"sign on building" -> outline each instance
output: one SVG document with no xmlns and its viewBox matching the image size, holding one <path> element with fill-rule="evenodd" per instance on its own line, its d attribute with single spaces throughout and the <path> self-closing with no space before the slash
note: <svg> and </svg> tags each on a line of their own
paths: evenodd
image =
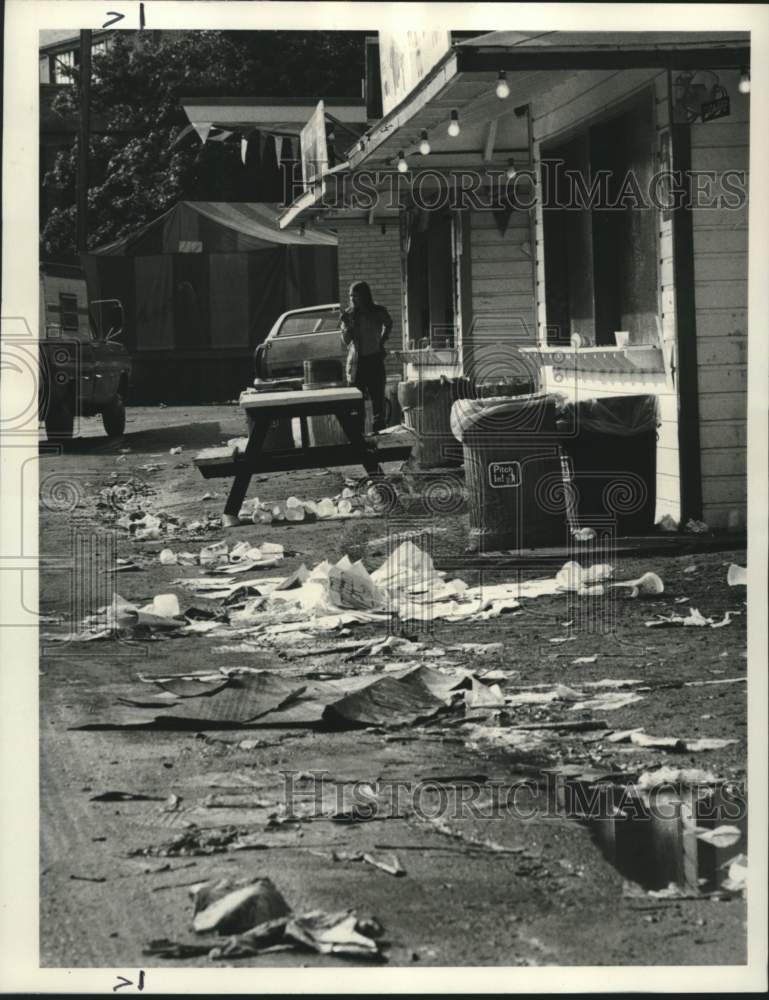
<svg viewBox="0 0 769 1000">
<path fill-rule="evenodd" d="M 326 138 L 325 115 L 324 102 L 320 100 L 315 110 L 300 133 L 301 157 L 303 183 L 306 189 L 312 185 L 314 181 L 319 180 L 328 168 L 328 154 Z"/>
<path fill-rule="evenodd" d="M 451 33 L 447 31 L 419 31 L 395 32 L 379 31 L 380 62 L 383 114 L 386 115 L 404 99 L 451 48 Z"/>
</svg>

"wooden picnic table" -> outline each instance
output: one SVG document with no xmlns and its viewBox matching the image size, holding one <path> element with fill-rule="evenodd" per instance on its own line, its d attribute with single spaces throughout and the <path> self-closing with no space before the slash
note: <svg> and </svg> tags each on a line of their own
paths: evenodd
<svg viewBox="0 0 769 1000">
<path fill-rule="evenodd" d="M 380 462 L 404 459 L 410 455 L 410 446 L 392 446 L 378 449 L 376 441 L 364 436 L 364 402 L 362 394 L 357 388 L 344 386 L 309 390 L 269 391 L 246 390 L 240 395 L 239 404 L 247 415 L 249 432 L 244 449 L 237 446 L 204 450 L 194 460 L 204 478 L 234 478 L 223 513 L 225 526 L 235 526 L 253 474 L 278 471 L 360 464 L 369 475 L 382 475 Z M 262 449 L 269 427 L 276 418 L 300 418 L 304 427 L 309 416 L 332 415 L 336 417 L 348 440 L 347 444 L 327 446 L 308 446 L 306 433 L 302 433 L 302 447 L 265 453 Z"/>
</svg>

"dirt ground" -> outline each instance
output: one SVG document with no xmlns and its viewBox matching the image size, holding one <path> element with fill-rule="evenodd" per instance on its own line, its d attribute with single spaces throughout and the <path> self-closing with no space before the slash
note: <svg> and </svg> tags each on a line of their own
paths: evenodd
<svg viewBox="0 0 769 1000">
<path fill-rule="evenodd" d="M 49 643 L 41 656 L 41 865 L 40 959 L 43 966 L 104 967 L 211 966 L 209 957 L 161 960 L 141 953 L 152 938 L 200 943 L 191 928 L 190 884 L 226 876 L 269 876 L 295 911 L 352 909 L 376 917 L 384 928 L 384 952 L 390 964 L 522 966 L 740 964 L 745 961 L 745 906 L 741 895 L 661 898 L 647 892 L 668 882 L 654 873 L 665 844 L 650 849 L 648 830 L 620 848 L 621 830 L 607 838 L 549 804 L 494 813 L 488 807 L 490 788 L 508 789 L 553 769 L 633 776 L 662 765 L 704 769 L 737 786 L 746 776 L 746 684 L 720 682 L 745 677 L 745 590 L 726 586 L 727 565 L 746 562 L 745 550 L 615 559 L 615 579 L 630 579 L 652 569 L 664 580 L 665 593 L 652 598 L 617 601 L 615 627 L 607 632 L 569 627 L 576 605 L 565 595 L 523 601 L 521 612 L 471 624 L 436 624 L 429 645 L 503 643 L 502 652 L 466 649 L 429 662 L 504 673 L 503 692 L 537 684 L 577 686 L 601 680 L 640 680 L 642 699 L 617 710 L 571 711 L 561 702 L 512 706 L 515 724 L 599 719 L 607 730 L 543 730 L 531 743 L 514 748 L 451 720 L 403 729 L 332 732 L 297 724 L 212 732 L 69 729 L 91 704 L 96 715 L 116 687 L 148 675 L 246 664 L 295 677 L 377 671 L 377 660 L 342 661 L 338 653 L 293 659 L 266 649 L 217 655 L 215 634 L 145 642 Z M 131 476 L 152 488 L 152 505 L 190 519 L 222 511 L 228 482 L 203 480 L 192 462 L 195 451 L 243 434 L 243 419 L 236 406 L 130 409 L 125 438 L 108 442 L 97 420 L 82 421 L 81 436 L 58 456 L 41 447 L 41 560 L 60 559 L 42 572 L 41 615 L 64 616 L 62 625 L 41 625 L 41 633 L 65 632 L 74 598 L 86 613 L 104 602 L 104 584 L 75 582 L 67 565 L 75 532 L 103 539 L 111 530 L 100 521 L 94 501 L 98 489 Z M 381 518 L 236 528 L 171 546 L 192 550 L 217 539 L 281 542 L 289 554 L 274 575 L 348 554 L 374 570 L 386 557 L 388 531 L 428 523 L 411 512 L 394 525 Z M 305 805 L 321 794 L 325 805 L 338 794 L 335 783 L 396 781 L 421 790 L 419 801 L 387 802 L 371 822 L 337 823 L 321 809 L 295 823 L 268 820 L 285 801 L 287 779 Z M 134 558 L 146 568 L 114 576 L 122 597 L 141 603 L 174 589 L 170 580 L 201 571 L 157 563 L 163 541 L 137 542 L 117 531 L 117 556 Z M 207 829 L 231 825 L 258 835 L 258 849 L 190 857 L 131 856 L 132 851 L 168 841 L 188 823 Z M 332 469 L 253 478 L 249 495 L 269 499 L 334 496 L 354 469 Z M 431 522 L 434 563 L 474 585 L 479 562 L 465 559 L 466 515 L 461 509 Z M 720 750 L 674 751 L 606 740 L 609 732 L 639 727 L 656 736 L 733 738 L 735 742 Z M 727 628 L 647 628 L 643 623 L 658 613 L 686 613 L 691 606 L 719 620 L 727 609 L 739 613 Z M 342 965 L 351 960 L 286 950 L 230 962 L 239 966 Z M 334 860 L 332 851 L 395 853 L 406 872 L 401 878 L 362 862 Z M 256 796 L 252 808 L 208 808 L 207 795 L 235 790 Z M 744 842 L 698 861 L 711 869 L 748 848 Z M 91 801 L 110 789 L 144 794 L 148 800 Z M 354 638 L 381 635 L 381 626 L 352 626 Z M 513 567 L 484 570 L 491 580 L 510 579 Z M 529 567 L 524 576 L 551 576 L 554 569 Z M 461 808 L 463 797 L 476 795 L 475 809 Z"/>
</svg>

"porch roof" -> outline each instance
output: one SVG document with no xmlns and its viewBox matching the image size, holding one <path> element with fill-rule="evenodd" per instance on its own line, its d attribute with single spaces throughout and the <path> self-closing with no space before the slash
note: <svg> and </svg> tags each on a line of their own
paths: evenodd
<svg viewBox="0 0 769 1000">
<path fill-rule="evenodd" d="M 478 36 L 455 45 L 393 110 L 388 113 L 347 152 L 348 169 L 393 170 L 401 151 L 410 165 L 440 170 L 467 167 L 504 167 L 512 157 L 518 162 L 528 159 L 529 139 L 525 107 L 539 93 L 587 71 L 638 68 L 702 69 L 749 66 L 750 38 L 747 32 L 552 32 L 529 33 L 501 31 Z M 313 210 L 321 210 L 320 197 L 306 191 L 280 218 L 281 228 L 293 224 Z M 511 96 L 503 101 L 496 96 L 495 87 L 500 69 L 506 71 Z M 459 115 L 460 135 L 452 138 L 446 134 L 453 110 Z M 422 157 L 417 151 L 424 130 L 431 146 L 430 156 Z"/>
</svg>

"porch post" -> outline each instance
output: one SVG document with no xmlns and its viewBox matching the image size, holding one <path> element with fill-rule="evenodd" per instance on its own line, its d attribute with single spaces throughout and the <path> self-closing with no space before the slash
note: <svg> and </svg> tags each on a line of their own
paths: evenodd
<svg viewBox="0 0 769 1000">
<path fill-rule="evenodd" d="M 678 374 L 677 383 L 678 433 L 681 506 L 681 523 L 685 524 L 690 519 L 700 520 L 702 516 L 702 476 L 699 425 L 699 401 L 693 234 L 691 207 L 691 138 L 688 124 L 671 124 L 672 168 L 676 177 L 680 176 L 683 190 L 681 200 L 672 211 L 673 257 Z"/>
</svg>

